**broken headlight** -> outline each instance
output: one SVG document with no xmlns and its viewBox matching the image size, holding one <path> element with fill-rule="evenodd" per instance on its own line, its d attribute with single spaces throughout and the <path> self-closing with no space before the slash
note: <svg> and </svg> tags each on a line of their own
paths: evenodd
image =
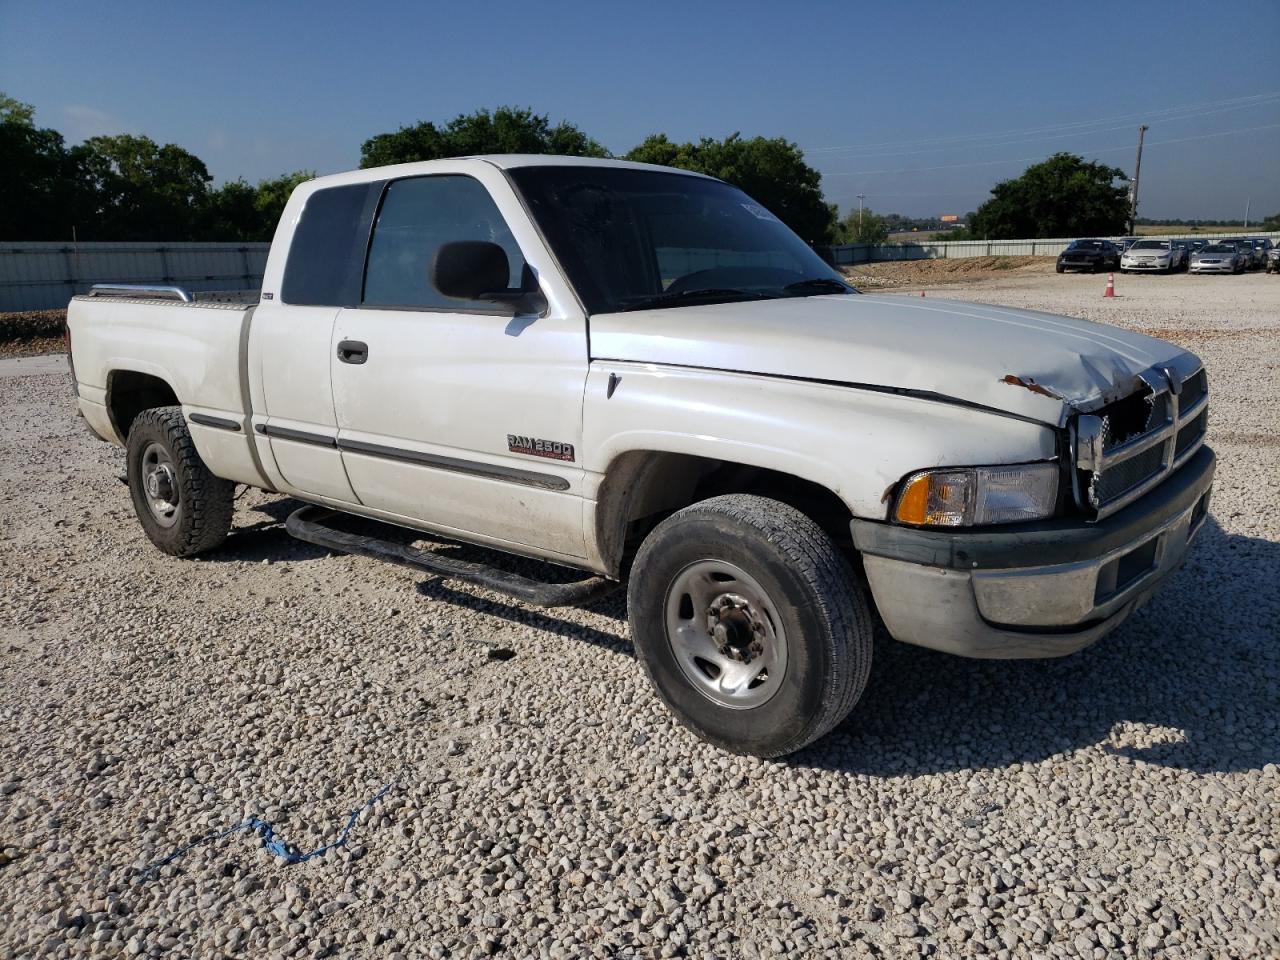
<svg viewBox="0 0 1280 960">
<path fill-rule="evenodd" d="M 1053 463 L 1033 463 L 1017 465 L 927 470 L 911 474 L 902 485 L 892 515 L 898 522 L 912 525 L 957 527 L 1013 523 L 1046 518 L 1055 514 L 1058 497 L 1059 467 Z"/>
</svg>

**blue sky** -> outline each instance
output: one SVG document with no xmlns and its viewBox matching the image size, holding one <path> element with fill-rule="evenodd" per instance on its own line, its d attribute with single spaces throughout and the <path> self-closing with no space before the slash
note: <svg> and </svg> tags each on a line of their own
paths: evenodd
<svg viewBox="0 0 1280 960">
<path fill-rule="evenodd" d="M 964 213 L 985 199 L 992 184 L 1058 149 L 1132 169 L 1137 123 L 1149 122 L 1139 212 L 1151 217 L 1240 217 L 1250 201 L 1253 217 L 1280 211 L 1280 7 L 1278 0 L 1140 3 L 1081 0 L 846 3 L 585 3 L 267 2 L 167 3 L 0 0 L 0 89 L 37 107 L 37 122 L 60 129 L 72 142 L 97 133 L 134 132 L 182 145 L 203 158 L 218 182 L 242 176 L 252 180 L 300 168 L 329 172 L 355 167 L 364 138 L 421 119 L 443 120 L 476 108 L 512 104 L 570 120 L 618 154 L 657 130 L 679 140 L 739 132 L 793 139 L 821 172 L 828 198 L 849 209 L 860 191 L 873 210 L 911 214 Z"/>
</svg>

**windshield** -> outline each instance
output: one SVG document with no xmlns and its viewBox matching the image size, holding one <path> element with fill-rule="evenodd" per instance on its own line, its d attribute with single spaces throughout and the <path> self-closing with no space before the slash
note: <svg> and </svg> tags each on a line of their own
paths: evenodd
<svg viewBox="0 0 1280 960">
<path fill-rule="evenodd" d="M 1221 253 L 1234 252 L 1235 247 L 1224 244 L 1214 244 L 1205 246 L 1201 249 L 1200 253 Z"/>
<path fill-rule="evenodd" d="M 724 302 L 804 295 L 856 293 L 802 240 L 768 211 L 736 188 L 716 180 L 676 173 L 612 167 L 566 165 L 518 167 L 508 172 L 590 314 L 683 305 L 695 302 Z"/>
<path fill-rule="evenodd" d="M 1135 250 L 1148 249 L 1170 249 L 1170 241 L 1141 240 L 1134 243 L 1131 248 Z"/>
<path fill-rule="evenodd" d="M 1069 249 L 1080 250 L 1098 250 L 1102 249 L 1102 241 L 1096 240 L 1075 240 L 1070 245 Z"/>
</svg>

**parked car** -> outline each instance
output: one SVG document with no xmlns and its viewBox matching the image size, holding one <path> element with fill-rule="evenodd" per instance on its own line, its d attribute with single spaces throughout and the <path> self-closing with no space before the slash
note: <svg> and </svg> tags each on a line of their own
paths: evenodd
<svg viewBox="0 0 1280 960">
<path fill-rule="evenodd" d="M 1189 265 L 1191 250 L 1190 242 L 1184 239 L 1179 238 L 1172 240 L 1173 248 L 1177 256 L 1177 262 L 1174 269 L 1179 270 L 1185 270 Z"/>
<path fill-rule="evenodd" d="M 1259 268 L 1265 267 L 1267 264 L 1269 253 L 1274 248 L 1274 244 L 1270 238 L 1254 237 L 1250 239 L 1253 245 L 1256 264 Z"/>
<path fill-rule="evenodd" d="M 1266 273 L 1280 273 L 1280 247 L 1273 245 L 1267 252 Z"/>
<path fill-rule="evenodd" d="M 1241 256 L 1243 270 L 1250 270 L 1262 264 L 1251 239 L 1238 237 L 1225 239 L 1217 242 L 1230 244 L 1236 248 Z"/>
<path fill-rule="evenodd" d="M 1207 245 L 1191 256 L 1190 273 L 1229 273 L 1234 274 L 1242 272 L 1244 268 L 1244 259 L 1237 246 L 1231 243 L 1215 243 Z"/>
<path fill-rule="evenodd" d="M 1120 253 L 1111 241 L 1099 239 L 1079 239 L 1074 241 L 1057 257 L 1056 272 L 1061 273 L 1067 270 L 1087 270 L 1094 272 L 1109 269 L 1114 270 L 1119 269 Z"/>
<path fill-rule="evenodd" d="M 1209 390 L 1201 360 L 1178 346 L 1121 328 L 1004 307 L 860 294 L 770 212 L 732 185 L 690 172 L 624 162 L 554 157 L 467 157 L 355 171 L 302 183 L 288 200 L 268 256 L 261 294 L 242 303 L 205 302 L 176 287 L 99 287 L 69 303 L 68 341 L 76 403 L 93 434 L 123 446 L 129 494 L 143 531 L 161 552 L 185 557 L 218 547 L 230 530 L 236 483 L 301 499 L 285 528 L 308 543 L 419 568 L 544 606 L 586 601 L 628 578 L 628 614 L 636 657 L 673 713 L 699 736 L 729 750 L 768 757 L 789 753 L 820 737 L 848 715 L 868 684 L 875 608 L 896 640 L 984 658 L 1061 656 L 1094 643 L 1142 605 L 1183 561 L 1205 520 L 1216 461 L 1205 441 Z M 401 533 L 340 528 L 344 513 L 579 569 L 582 579 L 541 578 L 407 544 Z"/>
<path fill-rule="evenodd" d="M 1145 238 L 1135 241 L 1122 255 L 1120 268 L 1122 273 L 1133 271 L 1142 271 L 1172 273 L 1181 266 L 1183 255 L 1181 249 L 1175 247 L 1171 240 Z"/>
</svg>

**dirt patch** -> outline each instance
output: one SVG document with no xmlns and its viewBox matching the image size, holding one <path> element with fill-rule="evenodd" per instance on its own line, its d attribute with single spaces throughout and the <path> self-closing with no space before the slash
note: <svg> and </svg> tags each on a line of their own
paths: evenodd
<svg viewBox="0 0 1280 960">
<path fill-rule="evenodd" d="M 1027 256 L 985 256 L 870 263 L 841 268 L 846 276 L 859 288 L 880 288 L 972 282 L 986 275 L 1006 274 L 1010 271 L 1033 274 L 1052 272 L 1055 257 Z"/>
<path fill-rule="evenodd" d="M 66 309 L 28 311 L 0 313 L 0 344 L 6 344 L 37 339 L 61 338 L 66 319 Z M 46 349 L 39 352 L 48 352 Z"/>
<path fill-rule="evenodd" d="M 59 337 L 37 337 L 20 340 L 0 341 L 0 357 L 25 357 L 36 356 L 54 353 L 65 353 L 65 345 L 63 339 Z"/>
</svg>

